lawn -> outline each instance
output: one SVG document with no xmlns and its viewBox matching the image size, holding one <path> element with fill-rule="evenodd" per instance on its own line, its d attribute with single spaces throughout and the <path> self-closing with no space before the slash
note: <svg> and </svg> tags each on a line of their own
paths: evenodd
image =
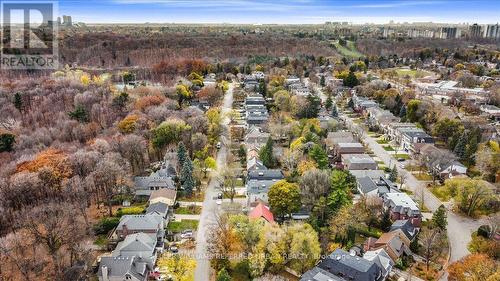
<svg viewBox="0 0 500 281">
<path fill-rule="evenodd" d="M 394 148 L 391 146 L 383 146 L 384 150 L 387 151 L 394 151 Z"/>
<path fill-rule="evenodd" d="M 409 160 L 410 158 L 411 157 L 407 154 L 394 154 L 394 156 L 393 154 L 394 158 L 398 159 L 399 158 L 406 159 L 404 160 Z"/>
<path fill-rule="evenodd" d="M 388 144 L 388 141 L 384 139 L 379 139 L 375 141 L 379 144 Z"/>
<path fill-rule="evenodd" d="M 422 181 L 432 181 L 432 176 L 426 173 L 415 173 L 413 174 L 417 180 Z"/>
<path fill-rule="evenodd" d="M 429 71 L 411 69 L 401 68 L 395 70 L 398 75 L 398 76 L 403 77 L 408 76 L 411 78 L 420 78 L 431 75 L 433 73 L 427 72 Z"/>
<path fill-rule="evenodd" d="M 175 214 L 192 215 L 196 215 L 201 213 L 201 206 L 191 205 L 192 206 L 183 207 L 179 207 L 176 209 L 175 210 Z"/>
<path fill-rule="evenodd" d="M 188 197 L 183 194 L 181 194 L 177 200 L 179 201 L 192 202 L 203 202 L 204 200 L 204 193 L 202 192 L 198 192 Z"/>
<path fill-rule="evenodd" d="M 363 54 L 356 49 L 354 42 L 350 41 L 347 41 L 347 45 L 345 46 L 341 46 L 338 41 L 334 41 L 333 44 L 338 52 L 343 56 L 352 58 L 357 59 L 364 56 L 364 54 Z"/>
<path fill-rule="evenodd" d="M 450 190 L 444 186 L 435 186 L 430 188 L 431 192 L 442 201 L 446 202 L 450 200 L 451 198 Z"/>
<path fill-rule="evenodd" d="M 182 232 L 182 231 L 187 229 L 196 230 L 198 226 L 199 222 L 198 220 L 191 220 L 185 219 L 187 220 L 182 220 L 179 222 L 175 221 L 171 222 L 170 221 L 167 227 L 167 230 L 174 232 Z"/>
</svg>

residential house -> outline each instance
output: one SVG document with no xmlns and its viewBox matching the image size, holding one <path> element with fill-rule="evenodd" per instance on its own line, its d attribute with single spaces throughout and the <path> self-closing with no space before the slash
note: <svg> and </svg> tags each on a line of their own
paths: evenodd
<svg viewBox="0 0 500 281">
<path fill-rule="evenodd" d="M 247 171 L 254 170 L 266 170 L 267 168 L 261 161 L 256 158 L 258 157 L 253 157 L 248 160 L 247 161 Z"/>
<path fill-rule="evenodd" d="M 261 219 L 266 222 L 269 223 L 275 223 L 274 219 L 274 215 L 272 213 L 266 205 L 262 203 L 258 203 L 258 204 L 255 208 L 250 211 L 249 215 L 248 215 L 250 219 Z"/>
<path fill-rule="evenodd" d="M 163 219 L 167 220 L 168 218 L 169 205 L 163 202 L 155 202 L 157 203 L 149 204 L 149 205 L 146 210 L 146 214 L 153 215 L 158 215 L 162 217 Z"/>
<path fill-rule="evenodd" d="M 395 263 L 394 262 L 386 251 L 382 248 L 379 249 L 370 251 L 366 251 L 363 256 L 363 258 L 374 263 L 382 270 L 382 274 L 385 280 L 388 277 Z"/>
<path fill-rule="evenodd" d="M 318 267 L 315 267 L 310 270 L 304 273 L 301 277 L 300 281 L 348 281 L 345 279 L 337 276 L 323 269 Z"/>
<path fill-rule="evenodd" d="M 439 178 L 443 180 L 454 177 L 466 175 L 467 171 L 467 167 L 466 167 L 458 161 L 456 156 L 450 151 L 444 149 L 440 149 L 431 144 L 423 145 L 418 148 L 419 157 L 421 161 L 425 163 L 429 171 L 434 175 Z"/>
<path fill-rule="evenodd" d="M 266 170 L 257 170 L 249 171 L 247 176 L 248 180 L 248 181 L 255 180 L 279 180 L 284 179 L 284 175 L 281 169 L 268 169 Z"/>
<path fill-rule="evenodd" d="M 259 94 L 254 94 L 252 95 L 248 95 L 245 99 L 245 106 L 254 105 L 260 105 L 264 106 L 266 104 L 265 100 L 263 96 Z"/>
<path fill-rule="evenodd" d="M 337 249 L 324 259 L 318 263 L 318 267 L 334 275 L 348 280 L 359 281 L 376 281 L 383 280 L 384 277 L 380 268 L 373 262 L 357 256 L 355 254 L 349 253 L 341 249 Z"/>
<path fill-rule="evenodd" d="M 156 246 L 156 234 L 148 234 L 140 232 L 126 236 L 124 240 L 118 243 L 115 249 L 112 253 L 112 257 L 132 257 L 136 256 L 141 258 L 143 262 L 146 262 L 150 268 L 153 268 L 155 265 L 157 257 Z"/>
<path fill-rule="evenodd" d="M 422 215 L 416 203 L 405 193 L 387 193 L 383 195 L 383 201 L 384 209 L 389 211 L 391 216 L 391 220 L 403 220 L 408 219 L 414 227 L 418 227 L 421 225 Z"/>
<path fill-rule="evenodd" d="M 257 147 L 261 147 L 261 146 L 265 145 L 270 136 L 270 134 L 266 132 L 262 131 L 262 129 L 256 126 L 251 126 L 248 130 L 247 134 L 245 136 L 245 144 L 246 146 L 253 145 Z"/>
<path fill-rule="evenodd" d="M 380 129 L 381 131 L 385 127 L 394 122 L 398 122 L 400 118 L 393 115 L 390 111 L 382 109 L 379 107 L 371 107 L 366 110 L 366 113 L 368 117 L 368 124 L 372 127 L 376 127 Z"/>
<path fill-rule="evenodd" d="M 288 85 L 286 86 L 293 84 L 300 83 L 300 78 L 299 78 L 295 76 L 288 76 L 285 80 L 285 85 Z"/>
<path fill-rule="evenodd" d="M 418 149 L 414 146 L 415 144 L 420 143 L 434 143 L 434 141 L 433 137 L 426 133 L 426 132 L 419 128 L 406 128 L 398 130 L 401 132 L 401 139 L 400 144 L 402 149 L 408 152 L 416 153 Z"/>
<path fill-rule="evenodd" d="M 341 157 L 342 164 L 344 168 L 344 169 L 351 170 L 375 170 L 379 167 L 377 163 L 373 158 L 366 154 L 343 154 Z"/>
<path fill-rule="evenodd" d="M 99 268 L 97 274 L 99 281 L 122 281 L 126 280 L 135 281 L 144 281 L 148 280 L 148 275 L 154 268 L 149 267 L 148 263 L 141 258 L 137 256 L 127 257 L 111 257 L 102 257 L 99 264 Z"/>
<path fill-rule="evenodd" d="M 267 203 L 268 201 L 268 192 L 270 187 L 275 183 L 280 180 L 285 178 L 281 170 L 276 170 L 268 169 L 266 170 L 249 170 L 248 172 L 246 184 L 247 196 L 247 205 L 249 205 L 253 202 L 260 200 Z"/>
<path fill-rule="evenodd" d="M 141 232 L 148 234 L 156 234 L 158 244 L 163 245 L 164 229 L 164 218 L 159 215 L 154 215 L 146 214 L 144 215 L 126 215 L 122 216 L 118 225 L 115 230 L 115 234 L 118 239 L 124 239 L 128 235 L 129 235 Z"/>
<path fill-rule="evenodd" d="M 373 196 L 381 197 L 383 194 L 391 192 L 399 192 L 399 190 L 395 184 L 389 180 L 382 176 L 377 179 L 373 179 L 367 176 L 363 177 L 357 178 L 357 188 L 360 194 L 366 197 Z"/>
<path fill-rule="evenodd" d="M 149 199 L 149 203 L 152 204 L 156 203 L 161 202 L 168 205 L 169 206 L 173 206 L 175 203 L 177 192 L 175 189 L 163 188 L 164 189 L 154 190 L 151 194 Z"/>
<path fill-rule="evenodd" d="M 364 177 L 368 177 L 372 179 L 373 180 L 377 180 L 381 178 L 381 177 L 385 177 L 385 174 L 383 170 L 351 170 L 350 173 L 357 179 Z"/>
<path fill-rule="evenodd" d="M 403 232 L 400 230 L 395 230 L 381 235 L 370 248 L 371 250 L 376 249 L 384 249 L 394 262 L 395 262 L 405 254 L 411 254 L 409 247 L 410 242 Z"/>
<path fill-rule="evenodd" d="M 175 184 L 173 178 L 175 175 L 175 170 L 172 165 L 164 165 L 157 171 L 152 173 L 148 176 L 135 177 L 134 179 L 135 195 L 138 197 L 148 198 L 154 190 L 167 189 L 176 189 Z"/>
<path fill-rule="evenodd" d="M 500 121 L 500 108 L 497 107 L 493 105 L 482 105 L 480 108 L 480 109 L 483 113 L 487 114 L 489 118 L 494 119 L 492 120 Z"/>
<path fill-rule="evenodd" d="M 341 143 L 334 144 L 333 149 L 333 156 L 339 159 L 342 155 L 347 154 L 363 154 L 365 153 L 365 149 L 363 145 L 361 143 L 357 142 L 349 142 L 345 143 L 341 142 Z"/>
<path fill-rule="evenodd" d="M 391 226 L 390 231 L 401 230 L 406 236 L 409 240 L 409 241 L 413 241 L 417 235 L 418 233 L 418 229 L 412 225 L 410 221 L 408 220 L 396 220 Z"/>
<path fill-rule="evenodd" d="M 352 98 L 354 106 L 354 110 L 361 113 L 365 113 L 368 108 L 377 107 L 379 107 L 378 103 L 367 98 L 354 95 Z"/>
<path fill-rule="evenodd" d="M 325 144 L 329 150 L 333 150 L 334 146 L 339 143 L 346 143 L 355 142 L 354 137 L 352 133 L 347 131 L 339 131 L 337 132 L 329 132 L 325 140 Z"/>
<path fill-rule="evenodd" d="M 401 142 L 401 137 L 402 139 L 401 132 L 397 129 L 404 128 L 417 128 L 415 124 L 411 123 L 406 123 L 394 122 L 389 124 L 383 128 L 383 131 L 386 135 L 389 140 L 393 140 L 399 143 Z"/>
</svg>

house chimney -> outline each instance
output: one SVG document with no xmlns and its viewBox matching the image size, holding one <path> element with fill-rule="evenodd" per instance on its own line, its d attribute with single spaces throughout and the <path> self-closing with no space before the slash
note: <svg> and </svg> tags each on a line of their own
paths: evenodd
<svg viewBox="0 0 500 281">
<path fill-rule="evenodd" d="M 105 281 L 109 281 L 108 273 L 108 269 L 107 266 L 103 265 L 105 266 L 102 266 L 101 271 L 102 269 L 102 280 Z"/>
</svg>

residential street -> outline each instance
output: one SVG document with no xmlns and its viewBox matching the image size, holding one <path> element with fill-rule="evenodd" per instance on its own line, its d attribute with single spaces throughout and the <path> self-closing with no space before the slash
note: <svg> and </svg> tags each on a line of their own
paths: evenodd
<svg viewBox="0 0 500 281">
<path fill-rule="evenodd" d="M 195 250 L 197 265 L 195 273 L 195 281 L 204 281 L 209 279 L 210 269 L 210 262 L 207 256 L 207 236 L 209 227 L 215 222 L 216 214 L 219 207 L 213 198 L 218 195 L 216 188 L 218 184 L 216 179 L 216 175 L 212 174 L 211 179 L 205 191 L 205 197 L 199 223 L 196 240 L 196 250 Z M 217 168 L 219 169 L 225 165 L 227 152 L 226 141 L 229 136 L 229 127 L 228 129 L 229 119 L 228 114 L 232 108 L 233 96 L 233 84 L 230 84 L 230 87 L 224 96 L 222 112 L 223 117 L 222 122 L 224 127 L 221 139 L 222 146 L 217 153 Z"/>
<path fill-rule="evenodd" d="M 460 259 L 468 254 L 467 245 L 470 241 L 472 232 L 476 230 L 481 224 L 485 224 L 480 220 L 475 220 L 459 216 L 448 209 L 448 226 L 447 231 L 451 249 L 450 263 Z M 410 173 L 397 166 L 399 175 L 405 174 L 407 179 L 405 184 L 409 190 L 413 191 L 417 199 L 421 200 L 423 191 L 423 200 L 425 205 L 429 210 L 434 211 L 443 203 L 427 189 L 424 183 L 419 181 Z M 370 148 L 377 157 L 384 162 L 387 167 L 391 167 L 399 162 L 386 152 L 381 145 L 377 143 L 375 139 L 365 134 L 363 140 Z M 360 129 L 360 126 L 347 116 L 341 113 L 340 112 L 340 117 L 346 121 L 348 127 L 352 127 Z M 446 204 L 444 204 L 447 208 L 452 207 Z"/>
</svg>

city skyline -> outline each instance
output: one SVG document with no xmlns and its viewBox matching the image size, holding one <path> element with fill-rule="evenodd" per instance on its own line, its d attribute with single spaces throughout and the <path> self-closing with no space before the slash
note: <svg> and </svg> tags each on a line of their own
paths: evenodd
<svg viewBox="0 0 500 281">
<path fill-rule="evenodd" d="M 372 1 L 365 0 L 343 1 L 305 0 L 280 1 L 214 0 L 203 1 L 199 0 L 106 0 L 102 1 L 90 0 L 59 0 L 59 15 L 70 14 L 75 22 L 79 21 L 89 23 L 223 23 L 246 24 L 320 24 L 328 21 L 339 22 L 348 22 L 356 24 L 370 23 L 381 24 L 392 22 L 427 22 L 456 24 L 461 23 L 477 23 L 481 24 L 496 23 L 500 20 L 500 6 L 500 2 L 480 0 L 474 1 L 427 0 L 413 1 L 392 0 Z"/>
</svg>

